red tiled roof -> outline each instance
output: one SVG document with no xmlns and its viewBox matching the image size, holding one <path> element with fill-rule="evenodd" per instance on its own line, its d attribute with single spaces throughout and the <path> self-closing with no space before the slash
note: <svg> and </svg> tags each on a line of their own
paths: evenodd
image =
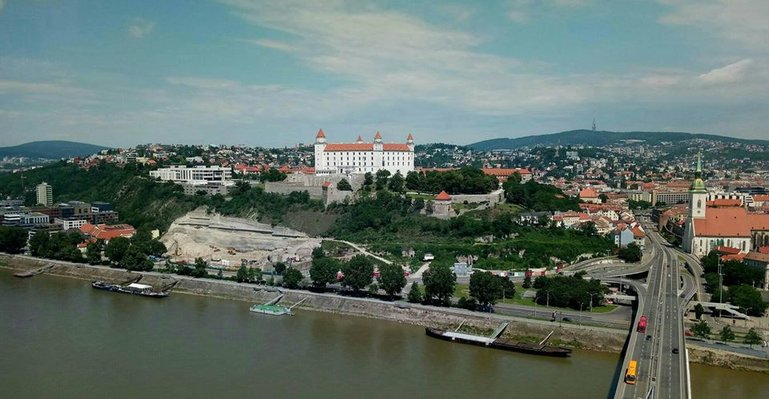
<svg viewBox="0 0 769 399">
<path fill-rule="evenodd" d="M 762 246 L 758 248 L 758 252 L 764 254 L 769 254 L 769 246 Z"/>
<path fill-rule="evenodd" d="M 373 144 L 369 143 L 357 143 L 353 144 L 327 144 L 324 150 L 325 152 L 344 151 L 373 151 Z"/>
<path fill-rule="evenodd" d="M 324 150 L 325 152 L 352 151 L 373 151 L 373 143 L 355 143 L 347 144 L 337 143 L 335 144 L 327 144 Z M 382 145 L 383 147 L 383 151 L 410 152 L 410 147 L 406 144 L 390 143 L 386 143 Z"/>
<path fill-rule="evenodd" d="M 759 252 L 751 251 L 743 258 L 746 260 L 750 260 L 762 262 L 769 263 L 769 253 L 763 253 Z"/>
<path fill-rule="evenodd" d="M 386 151 L 392 151 L 409 152 L 410 150 L 409 146 L 406 144 L 400 144 L 393 143 L 389 144 L 383 144 L 383 150 Z"/>
<path fill-rule="evenodd" d="M 109 240 L 118 237 L 132 237 L 135 233 L 135 229 L 133 226 L 126 224 L 113 225 L 99 224 L 100 225 L 85 224 L 80 228 L 81 232 L 90 236 L 91 238 L 96 239 Z"/>
<path fill-rule="evenodd" d="M 769 194 L 755 194 L 757 195 L 753 195 L 752 197 L 754 200 L 755 201 L 769 201 Z"/>
<path fill-rule="evenodd" d="M 377 131 L 374 137 L 374 139 L 382 139 L 382 137 L 379 131 Z"/>
<path fill-rule="evenodd" d="M 445 191 L 441 191 L 435 198 L 435 200 L 442 201 L 446 201 L 451 200 L 451 196 Z"/>
<path fill-rule="evenodd" d="M 634 226 L 631 230 L 635 238 L 644 238 L 646 235 L 644 231 L 638 226 Z"/>
<path fill-rule="evenodd" d="M 741 251 L 737 248 L 725 246 L 717 246 L 713 249 L 716 251 L 722 254 L 737 254 Z"/>
<path fill-rule="evenodd" d="M 322 127 L 320 130 L 319 128 L 318 134 L 317 132 L 316 138 L 324 138 L 326 137 L 324 131 L 323 133 Z"/>
<path fill-rule="evenodd" d="M 322 186 L 327 188 L 332 186 L 332 183 L 328 181 L 325 181 L 322 185 Z"/>
<path fill-rule="evenodd" d="M 739 254 L 734 254 L 722 255 L 721 258 L 724 261 L 728 261 L 732 260 L 741 261 L 746 257 L 746 254 L 742 254 L 738 253 Z"/>
<path fill-rule="evenodd" d="M 597 192 L 594 189 L 590 188 L 586 188 L 582 190 L 581 190 L 579 194 L 580 199 L 581 198 L 597 198 L 598 196 Z"/>
<path fill-rule="evenodd" d="M 718 237 L 750 237 L 751 229 L 750 222 L 746 210 L 740 207 L 727 207 L 725 208 L 710 208 L 706 210 L 706 219 L 694 219 L 695 232 L 697 236 Z"/>
<path fill-rule="evenodd" d="M 738 199 L 713 199 L 715 200 L 707 201 L 707 206 L 712 207 L 720 207 L 741 206 L 741 201 Z"/>
<path fill-rule="evenodd" d="M 511 176 L 516 172 L 522 175 L 531 174 L 530 170 L 523 168 L 482 168 L 482 170 L 485 174 L 498 177 L 503 176 L 507 177 Z"/>
</svg>

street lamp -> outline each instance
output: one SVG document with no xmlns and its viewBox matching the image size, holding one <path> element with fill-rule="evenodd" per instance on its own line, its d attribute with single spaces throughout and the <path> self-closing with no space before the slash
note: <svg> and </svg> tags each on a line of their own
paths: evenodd
<svg viewBox="0 0 769 399">
<path fill-rule="evenodd" d="M 718 262 L 719 286 L 719 303 L 723 305 L 723 281 L 722 266 L 722 262 L 720 257 L 719 255 Z M 719 306 L 719 319 L 721 316 L 721 306 Z"/>
<path fill-rule="evenodd" d="M 590 311 L 592 314 L 593 304 L 592 306 L 593 299 L 592 299 L 594 295 L 596 295 L 599 293 L 589 293 L 590 297 Z"/>
<path fill-rule="evenodd" d="M 580 302 L 580 313 L 579 324 L 581 327 L 582 317 L 582 312 L 583 306 L 583 302 Z"/>
</svg>

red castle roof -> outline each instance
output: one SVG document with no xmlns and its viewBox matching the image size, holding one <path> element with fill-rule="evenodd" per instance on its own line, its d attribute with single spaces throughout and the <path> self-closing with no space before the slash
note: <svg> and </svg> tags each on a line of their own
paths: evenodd
<svg viewBox="0 0 769 399">
<path fill-rule="evenodd" d="M 451 196 L 445 191 L 441 191 L 435 198 L 435 200 L 440 201 L 449 201 L 451 200 Z"/>
</svg>

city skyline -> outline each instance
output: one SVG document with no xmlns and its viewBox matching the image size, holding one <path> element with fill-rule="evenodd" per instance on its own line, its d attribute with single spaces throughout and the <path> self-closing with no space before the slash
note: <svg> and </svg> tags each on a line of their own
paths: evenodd
<svg viewBox="0 0 769 399">
<path fill-rule="evenodd" d="M 766 27 L 769 5 L 759 1 L 705 1 L 612 2 L 583 0 L 506 1 L 471 4 L 448 2 L 436 6 L 394 2 L 269 2 L 238 0 L 198 2 L 190 9 L 181 2 L 30 2 L 0 1 L 0 114 L 4 126 L 0 147 L 36 140 L 75 140 L 111 146 L 128 146 L 147 142 L 281 146 L 310 142 L 320 127 L 346 143 L 381 131 L 386 140 L 398 141 L 412 132 L 417 143 L 438 142 L 466 144 L 492 138 L 516 137 L 590 127 L 595 117 L 599 130 L 681 131 L 760 139 L 769 114 Z"/>
</svg>

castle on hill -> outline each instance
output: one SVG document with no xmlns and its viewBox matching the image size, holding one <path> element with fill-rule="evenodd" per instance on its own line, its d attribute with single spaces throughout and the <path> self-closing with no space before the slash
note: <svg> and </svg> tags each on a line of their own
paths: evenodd
<svg viewBox="0 0 769 399">
<path fill-rule="evenodd" d="M 399 172 L 403 177 L 409 172 L 414 170 L 414 140 L 411 134 L 407 135 L 406 143 L 384 143 L 380 133 L 376 132 L 373 142 L 364 142 L 360 135 L 354 143 L 327 143 L 325 132 L 321 128 L 317 133 L 314 145 L 315 175 L 325 175 L 342 174 L 346 175 L 370 173 L 374 174 L 380 170 L 387 170 L 392 175 Z"/>
</svg>

